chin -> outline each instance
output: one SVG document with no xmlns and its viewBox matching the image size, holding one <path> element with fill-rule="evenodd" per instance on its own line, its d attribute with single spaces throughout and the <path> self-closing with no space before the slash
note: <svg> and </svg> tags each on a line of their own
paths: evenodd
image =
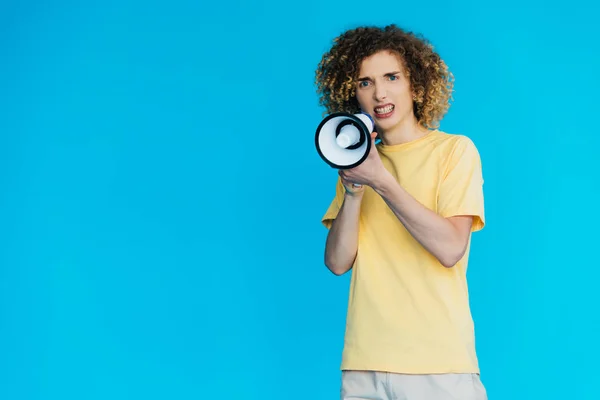
<svg viewBox="0 0 600 400">
<path fill-rule="evenodd" d="M 399 119 L 393 118 L 394 119 L 389 118 L 391 119 L 377 120 L 376 122 L 377 128 L 381 131 L 386 131 L 391 129 L 395 127 L 400 123 Z"/>
</svg>

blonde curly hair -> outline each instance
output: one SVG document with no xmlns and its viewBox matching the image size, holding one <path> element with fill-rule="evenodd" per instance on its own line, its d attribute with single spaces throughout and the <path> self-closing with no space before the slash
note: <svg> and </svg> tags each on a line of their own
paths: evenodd
<svg viewBox="0 0 600 400">
<path fill-rule="evenodd" d="M 447 66 L 428 41 L 420 35 L 405 31 L 394 24 L 383 27 L 363 26 L 346 31 L 333 40 L 333 46 L 322 57 L 315 74 L 315 79 L 320 105 L 326 107 L 324 114 L 342 111 L 356 113 L 361 110 L 355 97 L 357 80 L 362 60 L 380 51 L 389 50 L 400 56 L 412 88 L 414 114 L 420 125 L 430 129 L 436 129 L 449 108 L 452 96 L 454 78 Z"/>
</svg>

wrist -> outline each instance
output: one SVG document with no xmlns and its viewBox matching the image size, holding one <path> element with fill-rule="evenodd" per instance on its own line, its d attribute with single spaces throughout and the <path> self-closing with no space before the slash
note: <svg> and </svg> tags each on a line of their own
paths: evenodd
<svg viewBox="0 0 600 400">
<path fill-rule="evenodd" d="M 364 192 L 365 191 L 355 192 L 350 192 L 346 191 L 344 194 L 344 201 L 353 202 L 360 202 L 362 199 Z"/>
<path fill-rule="evenodd" d="M 387 169 L 383 169 L 383 173 L 379 174 L 377 179 L 372 187 L 374 191 L 380 195 L 388 191 L 397 183 L 394 178 L 391 174 Z"/>
</svg>

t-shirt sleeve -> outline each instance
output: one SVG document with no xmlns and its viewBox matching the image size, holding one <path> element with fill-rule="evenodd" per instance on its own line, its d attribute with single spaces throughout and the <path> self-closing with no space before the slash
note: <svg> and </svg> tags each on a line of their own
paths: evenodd
<svg viewBox="0 0 600 400">
<path fill-rule="evenodd" d="M 449 161 L 442 180 L 438 200 L 438 213 L 444 217 L 463 215 L 473 216 L 473 222 L 472 231 L 478 231 L 484 228 L 485 223 L 484 206 L 483 179 L 481 159 L 478 150 L 472 140 L 465 136 L 461 136 L 453 148 Z"/>
<path fill-rule="evenodd" d="M 341 178 L 338 177 L 336 187 L 335 195 L 328 208 L 322 218 L 322 223 L 327 229 L 331 228 L 333 221 L 337 216 L 341 207 L 343 202 L 343 198 L 345 191 L 345 189 L 341 181 Z"/>
</svg>

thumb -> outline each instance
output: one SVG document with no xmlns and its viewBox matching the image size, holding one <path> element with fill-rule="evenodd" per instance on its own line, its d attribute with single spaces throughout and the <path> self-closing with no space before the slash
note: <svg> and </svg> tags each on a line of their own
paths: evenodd
<svg viewBox="0 0 600 400">
<path fill-rule="evenodd" d="M 374 140 L 376 139 L 378 134 L 376 133 L 378 132 L 374 131 L 371 133 L 371 137 L 372 141 L 376 141 Z"/>
</svg>

